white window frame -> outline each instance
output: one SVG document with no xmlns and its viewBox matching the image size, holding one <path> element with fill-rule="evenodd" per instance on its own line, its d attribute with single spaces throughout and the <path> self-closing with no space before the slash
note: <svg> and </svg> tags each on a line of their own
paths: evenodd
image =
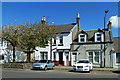
<svg viewBox="0 0 120 80">
<path fill-rule="evenodd" d="M 120 63 L 116 63 L 116 54 L 120 53 L 120 52 L 116 52 L 115 55 L 115 65 L 120 65 Z"/>
<path fill-rule="evenodd" d="M 104 38 L 103 40 L 103 32 L 96 32 L 95 35 L 95 42 L 103 42 Z M 98 38 L 97 34 L 101 34 L 101 41 L 98 41 L 97 38 Z"/>
<path fill-rule="evenodd" d="M 93 54 L 93 63 L 96 64 L 100 64 L 100 51 L 87 51 L 88 55 L 88 60 L 89 58 L 89 52 L 92 52 Z M 99 52 L 99 62 L 96 62 L 95 59 L 95 52 Z"/>
<path fill-rule="evenodd" d="M 62 44 L 63 44 L 63 35 L 60 35 L 59 38 L 59 43 Z M 62 43 L 60 42 L 61 38 L 62 36 Z"/>
<path fill-rule="evenodd" d="M 84 35 L 84 43 L 85 41 L 86 43 L 86 34 L 79 34 L 79 43 L 80 42 L 83 42 L 83 41 L 81 41 L 81 37 L 80 36 L 83 35 Z"/>
<path fill-rule="evenodd" d="M 45 53 L 47 53 L 47 60 L 48 58 L 48 52 L 42 52 L 41 50 L 40 55 L 40 60 L 46 60 L 45 57 L 46 56 Z M 41 59 L 41 53 L 43 53 L 43 57 L 45 58 Z"/>
</svg>

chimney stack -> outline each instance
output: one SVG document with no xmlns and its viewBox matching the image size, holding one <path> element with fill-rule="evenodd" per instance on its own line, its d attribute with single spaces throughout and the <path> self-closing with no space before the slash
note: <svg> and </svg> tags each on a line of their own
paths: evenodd
<svg viewBox="0 0 120 80">
<path fill-rule="evenodd" d="M 111 22 L 109 20 L 108 26 L 108 30 L 112 31 L 111 30 Z"/>
<path fill-rule="evenodd" d="M 45 15 L 43 18 L 44 22 L 45 20 Z"/>
<path fill-rule="evenodd" d="M 77 21 L 78 27 L 78 31 L 81 31 L 80 21 L 80 17 L 78 12 L 77 17 Z"/>
</svg>

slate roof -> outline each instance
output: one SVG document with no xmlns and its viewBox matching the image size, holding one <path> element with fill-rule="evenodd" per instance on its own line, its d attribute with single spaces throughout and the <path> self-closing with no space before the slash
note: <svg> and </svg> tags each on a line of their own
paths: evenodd
<svg viewBox="0 0 120 80">
<path fill-rule="evenodd" d="M 58 31 L 58 33 L 69 33 L 72 28 L 77 24 L 75 23 L 69 23 L 71 24 L 67 24 L 55 25 Z"/>
<path fill-rule="evenodd" d="M 97 32 L 104 32 L 104 30 L 100 29 L 96 29 L 98 30 L 90 30 L 84 31 L 86 33 L 87 35 L 87 39 L 85 43 L 87 43 L 88 41 L 88 43 L 92 42 L 96 42 L 94 41 L 95 39 L 95 35 L 93 35 Z M 112 42 L 113 41 L 112 32 L 107 30 L 106 28 L 105 33 L 105 41 L 108 42 Z M 74 42 L 78 42 L 78 35 L 76 40 L 74 40 Z M 79 34 L 82 32 L 84 32 L 82 31 L 80 31 Z"/>
<path fill-rule="evenodd" d="M 113 47 L 115 50 L 116 51 L 120 51 L 120 37 L 113 37 L 113 41 L 114 39 L 113 43 Z"/>
</svg>

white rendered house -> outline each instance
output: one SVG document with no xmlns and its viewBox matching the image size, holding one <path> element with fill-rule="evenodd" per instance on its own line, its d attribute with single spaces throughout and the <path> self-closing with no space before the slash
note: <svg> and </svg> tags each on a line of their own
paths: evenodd
<svg viewBox="0 0 120 80">
<path fill-rule="evenodd" d="M 65 24 L 59 25 L 55 25 L 57 28 L 59 34 L 60 32 L 59 36 L 58 34 L 56 40 L 53 39 L 52 42 L 53 42 L 52 47 L 52 60 L 54 60 L 55 65 L 59 66 L 57 65 L 70 66 L 71 64 L 71 55 L 70 53 L 71 47 L 70 43 L 71 45 L 74 38 L 74 34 L 75 36 L 80 29 L 81 29 L 80 26 L 80 20 L 79 15 L 78 13 L 77 22 L 75 23 Z M 39 51 L 35 51 L 35 59 L 36 61 L 41 60 L 47 59 L 50 60 L 50 53 L 51 47 L 50 49 L 50 44 L 47 44 L 49 45 L 45 47 L 47 48 L 43 48 L 37 47 L 35 48 Z"/>
</svg>

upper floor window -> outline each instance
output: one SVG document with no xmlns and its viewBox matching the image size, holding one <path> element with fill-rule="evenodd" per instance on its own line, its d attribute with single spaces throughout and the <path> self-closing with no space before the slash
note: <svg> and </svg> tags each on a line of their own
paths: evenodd
<svg viewBox="0 0 120 80">
<path fill-rule="evenodd" d="M 99 33 L 95 33 L 95 42 L 103 42 L 103 33 L 97 32 Z"/>
<path fill-rule="evenodd" d="M 60 36 L 60 44 L 63 44 L 63 36 Z"/>
<path fill-rule="evenodd" d="M 3 40 L 1 40 L 1 47 L 3 47 Z"/>
<path fill-rule="evenodd" d="M 54 39 L 53 44 L 56 44 L 56 39 Z"/>
<path fill-rule="evenodd" d="M 79 42 L 86 42 L 86 35 L 84 34 L 80 34 L 79 38 Z"/>
<path fill-rule="evenodd" d="M 101 34 L 97 34 L 97 41 L 102 41 Z"/>
</svg>

